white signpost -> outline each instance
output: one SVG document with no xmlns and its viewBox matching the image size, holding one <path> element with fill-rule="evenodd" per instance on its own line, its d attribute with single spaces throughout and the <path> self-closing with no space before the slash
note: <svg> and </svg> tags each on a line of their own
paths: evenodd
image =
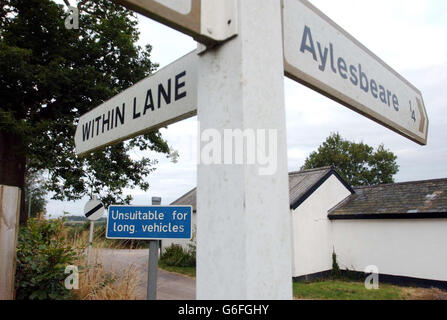
<svg viewBox="0 0 447 320">
<path fill-rule="evenodd" d="M 223 136 L 226 129 L 235 129 L 245 133 L 266 130 L 276 130 L 275 141 L 270 141 L 277 149 L 275 171 L 269 175 L 259 175 L 261 164 L 228 165 L 228 163 L 199 164 L 198 171 L 197 210 L 200 216 L 197 227 L 197 299 L 291 299 L 291 229 L 288 192 L 286 134 L 283 78 L 284 74 L 370 118 L 420 144 L 427 144 L 428 120 L 421 93 L 413 86 L 308 2 L 303 0 L 148 0 L 118 0 L 119 3 L 193 36 L 210 47 L 199 56 L 193 52 L 138 83 L 80 118 L 74 141 L 78 154 L 83 155 L 89 152 L 198 114 L 201 131 L 199 135 L 208 130 Z M 265 148 L 266 140 L 245 148 Z M 235 35 L 239 35 L 231 41 L 215 45 Z"/>
<path fill-rule="evenodd" d="M 428 120 L 421 92 L 387 65 L 370 51 L 306 0 L 283 0 L 284 59 L 285 69 L 285 75 L 335 100 L 361 114 L 420 144 L 427 144 Z"/>
<path fill-rule="evenodd" d="M 95 150 L 160 128 L 195 115 L 197 111 L 197 62 L 198 58 L 196 52 L 192 52 L 139 82 L 81 117 L 79 121 L 75 135 L 76 152 L 81 155 Z"/>
</svg>

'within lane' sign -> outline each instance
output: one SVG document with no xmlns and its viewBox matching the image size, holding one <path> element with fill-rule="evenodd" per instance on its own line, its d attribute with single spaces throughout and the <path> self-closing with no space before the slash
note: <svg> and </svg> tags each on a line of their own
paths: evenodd
<svg viewBox="0 0 447 320">
<path fill-rule="evenodd" d="M 82 155 L 100 148 L 120 142 L 195 115 L 197 111 L 197 56 L 194 51 L 134 85 L 81 117 L 75 135 L 75 142 L 78 155 Z"/>
</svg>

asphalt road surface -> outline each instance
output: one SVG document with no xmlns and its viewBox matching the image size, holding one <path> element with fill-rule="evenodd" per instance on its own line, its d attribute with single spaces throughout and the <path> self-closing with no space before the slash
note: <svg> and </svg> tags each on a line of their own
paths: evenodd
<svg viewBox="0 0 447 320">
<path fill-rule="evenodd" d="M 147 282 L 147 274 L 149 249 L 136 250 L 95 249 L 95 253 L 98 257 L 98 262 L 102 263 L 105 270 L 118 274 L 128 270 L 130 268 L 134 267 L 138 278 L 137 292 L 137 299 L 146 300 Z M 195 300 L 196 290 L 195 279 L 158 269 L 157 300 Z"/>
</svg>

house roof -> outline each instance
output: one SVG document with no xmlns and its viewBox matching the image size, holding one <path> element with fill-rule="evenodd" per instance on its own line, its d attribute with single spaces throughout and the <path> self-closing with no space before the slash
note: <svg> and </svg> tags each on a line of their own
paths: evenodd
<svg viewBox="0 0 447 320">
<path fill-rule="evenodd" d="M 295 209 L 302 203 L 331 176 L 335 175 L 345 187 L 353 193 L 353 189 L 341 177 L 331 166 L 322 168 L 293 172 L 289 173 L 289 190 L 290 208 Z M 172 205 L 190 205 L 193 207 L 193 211 L 196 211 L 196 187 L 172 203 Z"/>
<path fill-rule="evenodd" d="M 438 218 L 447 218 L 447 179 L 439 179 L 435 180 L 430 180 L 390 184 L 356 188 L 354 193 L 334 208 L 329 211 L 328 217 L 333 220 L 340 219 L 403 219 Z"/>
<path fill-rule="evenodd" d="M 196 210 L 196 188 L 192 189 L 192 190 L 185 194 L 181 197 L 170 204 L 173 205 L 181 205 L 179 206 L 185 205 L 192 206 L 194 213 Z"/>
</svg>

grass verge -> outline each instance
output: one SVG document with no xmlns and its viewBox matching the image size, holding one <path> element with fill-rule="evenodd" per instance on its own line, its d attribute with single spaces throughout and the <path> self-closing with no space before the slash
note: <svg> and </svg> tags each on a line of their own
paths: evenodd
<svg viewBox="0 0 447 320">
<path fill-rule="evenodd" d="M 311 282 L 307 283 L 297 282 L 293 282 L 293 294 L 296 299 L 325 300 L 401 300 L 405 298 L 405 293 L 400 287 L 384 284 L 380 284 L 379 290 L 367 290 L 362 282 L 358 282 L 347 280 L 324 280 L 326 281 Z"/>
<path fill-rule="evenodd" d="M 172 272 L 188 276 L 188 277 L 195 278 L 196 276 L 196 267 L 185 267 L 169 266 L 162 261 L 160 259 L 159 264 L 159 268 L 169 272 Z"/>
<path fill-rule="evenodd" d="M 447 292 L 434 288 L 423 288 L 403 287 L 381 283 L 378 290 L 367 290 L 362 281 L 347 279 L 330 279 L 326 280 L 311 282 L 293 282 L 293 294 L 295 299 L 306 300 L 447 300 Z M 195 278 L 196 272 L 196 267 L 176 267 L 168 266 L 160 260 L 159 266 L 161 269 Z"/>
<path fill-rule="evenodd" d="M 447 292 L 434 288 L 424 288 L 402 287 L 394 285 L 380 283 L 379 290 L 367 290 L 363 282 L 347 279 L 333 279 L 311 282 L 293 282 L 293 292 L 295 299 L 310 300 L 447 300 Z"/>
</svg>

